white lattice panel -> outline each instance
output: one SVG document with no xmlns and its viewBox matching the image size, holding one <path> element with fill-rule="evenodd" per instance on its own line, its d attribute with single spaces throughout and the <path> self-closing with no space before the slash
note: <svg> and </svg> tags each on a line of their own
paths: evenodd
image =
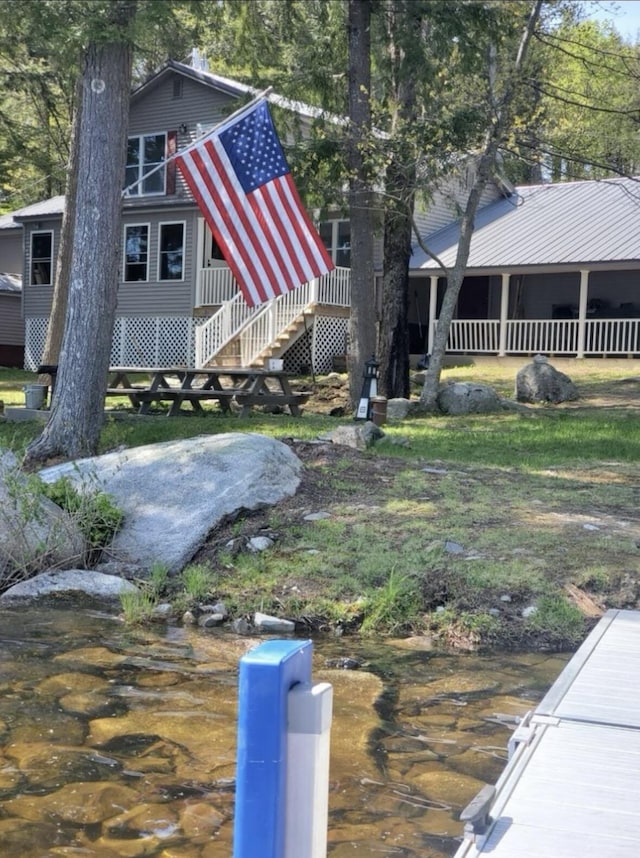
<svg viewBox="0 0 640 858">
<path fill-rule="evenodd" d="M 187 317 L 128 317 L 130 318 L 116 318 L 110 360 L 111 365 L 130 366 L 145 366 L 194 365 L 194 320 Z M 26 320 L 25 333 L 25 369 L 35 371 L 40 363 L 44 347 L 48 322 L 47 318 L 34 318 Z"/>
<path fill-rule="evenodd" d="M 152 366 L 193 365 L 194 351 L 193 320 L 186 317 L 130 317 L 116 319 L 110 363 L 121 366 Z"/>
<path fill-rule="evenodd" d="M 128 366 L 160 366 L 181 365 L 194 366 L 195 356 L 195 327 L 206 319 L 193 319 L 186 317 L 128 317 L 116 319 L 110 361 L 111 365 Z M 318 316 L 309 331 L 294 344 L 284 355 L 284 366 L 287 371 L 298 373 L 302 367 L 311 365 L 315 373 L 331 372 L 333 356 L 345 354 L 349 319 L 329 316 Z M 40 363 L 45 343 L 48 319 L 43 317 L 26 319 L 25 334 L 25 369 L 35 371 Z M 312 358 L 310 351 L 310 342 L 312 347 Z"/>
<path fill-rule="evenodd" d="M 27 319 L 25 325 L 25 348 L 24 369 L 35 372 L 40 364 L 46 338 L 48 320 L 47 316 Z"/>
<path fill-rule="evenodd" d="M 348 318 L 325 316 L 317 316 L 314 325 L 314 370 L 318 373 L 331 372 L 333 364 L 333 356 L 346 354 L 346 347 L 349 322 Z"/>
</svg>

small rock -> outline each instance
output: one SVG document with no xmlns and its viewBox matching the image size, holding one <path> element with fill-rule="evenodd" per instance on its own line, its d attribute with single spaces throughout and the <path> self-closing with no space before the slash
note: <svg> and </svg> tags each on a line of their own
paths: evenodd
<svg viewBox="0 0 640 858">
<path fill-rule="evenodd" d="M 582 528 L 588 531 L 598 531 L 599 527 L 595 525 L 591 524 L 584 524 Z"/>
<path fill-rule="evenodd" d="M 521 614 L 522 618 L 526 619 L 534 615 L 539 609 L 535 606 L 528 606 L 522 610 Z"/>
<path fill-rule="evenodd" d="M 252 630 L 249 622 L 244 618 L 238 618 L 233 620 L 231 624 L 231 630 L 235 633 L 241 635 L 246 635 L 250 634 Z"/>
<path fill-rule="evenodd" d="M 509 603 L 512 601 L 512 597 L 508 594 L 504 594 L 500 596 L 500 601 L 505 603 Z"/>
<path fill-rule="evenodd" d="M 183 624 L 188 625 L 195 625 L 197 621 L 195 615 L 190 611 L 185 611 L 182 616 L 182 620 Z"/>
<path fill-rule="evenodd" d="M 200 605 L 200 613 L 217 614 L 221 614 L 226 618 L 228 615 L 228 611 L 225 604 L 222 602 L 218 602 L 213 605 Z"/>
<path fill-rule="evenodd" d="M 254 553 L 258 553 L 273 547 L 274 541 L 268 537 L 260 536 L 256 537 L 252 537 L 248 542 L 247 546 L 248 550 Z"/>
<path fill-rule="evenodd" d="M 201 615 L 198 619 L 197 623 L 200 628 L 210 628 L 219 626 L 223 624 L 225 619 L 224 615 L 217 613 L 207 613 Z"/>
<path fill-rule="evenodd" d="M 295 623 L 289 620 L 279 618 L 256 612 L 254 616 L 254 625 L 259 631 L 277 633 L 291 633 L 295 631 Z"/>
<path fill-rule="evenodd" d="M 463 546 L 458 543 L 451 541 L 447 540 L 444 544 L 444 549 L 447 553 L 454 554 L 460 554 L 465 552 Z"/>
<path fill-rule="evenodd" d="M 160 603 L 154 608 L 153 613 L 154 618 L 160 619 L 170 617 L 173 609 L 171 603 Z"/>
<path fill-rule="evenodd" d="M 309 521 L 316 521 L 331 518 L 331 513 L 324 511 L 320 511 L 315 513 L 310 513 L 304 516 L 302 520 Z"/>
</svg>

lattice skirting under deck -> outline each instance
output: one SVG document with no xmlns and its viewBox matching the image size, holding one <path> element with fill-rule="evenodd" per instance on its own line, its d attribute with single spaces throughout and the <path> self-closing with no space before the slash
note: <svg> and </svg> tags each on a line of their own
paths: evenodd
<svg viewBox="0 0 640 858">
<path fill-rule="evenodd" d="M 111 366 L 152 366 L 195 365 L 195 327 L 205 322 L 207 318 L 171 317 L 122 317 L 116 319 L 110 361 Z M 349 319 L 324 316 L 317 316 L 314 322 L 309 321 L 309 330 L 289 348 L 283 357 L 285 370 L 296 373 L 306 368 L 312 368 L 315 373 L 331 372 L 333 356 L 345 353 Z M 40 317 L 27 319 L 25 329 L 25 369 L 35 371 L 40 363 L 46 337 L 47 318 Z"/>
</svg>

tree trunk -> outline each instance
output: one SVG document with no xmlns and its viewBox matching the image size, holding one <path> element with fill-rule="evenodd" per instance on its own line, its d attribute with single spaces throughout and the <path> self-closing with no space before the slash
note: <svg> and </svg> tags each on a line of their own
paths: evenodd
<svg viewBox="0 0 640 858">
<path fill-rule="evenodd" d="M 460 234 L 454 268 L 447 272 L 447 284 L 436 328 L 433 347 L 420 399 L 421 408 L 426 411 L 436 411 L 440 377 L 451 323 L 466 270 L 477 211 L 484 188 L 495 170 L 499 149 L 512 121 L 512 105 L 519 85 L 522 68 L 534 29 L 540 14 L 542 0 L 534 0 L 527 23 L 522 35 L 517 55 L 512 69 L 507 77 L 502 99 L 495 103 L 495 117 L 485 136 L 485 144 L 479 160 L 460 225 Z M 495 69 L 489 68 L 489 78 L 493 79 Z"/>
<path fill-rule="evenodd" d="M 405 205 L 388 204 L 385 214 L 384 245 L 384 265 L 379 342 L 381 392 L 384 396 L 410 398 L 410 354 L 408 334 L 408 316 L 409 268 L 412 238 L 412 222 L 408 213 L 412 210 L 414 195 L 411 193 L 411 201 Z M 387 171 L 387 189 L 394 185 L 400 190 L 392 175 L 395 165 L 391 164 Z M 409 187 L 415 187 L 415 177 Z M 401 179 L 406 180 L 405 170 Z"/>
<path fill-rule="evenodd" d="M 78 154 L 78 140 L 82 102 L 81 82 L 79 79 L 76 89 L 75 108 L 65 195 L 65 207 L 62 224 L 59 250 L 57 260 L 51 311 L 49 316 L 46 339 L 40 364 L 51 365 L 58 365 L 67 311 L 75 213 L 78 170 L 77 162 Z"/>
<path fill-rule="evenodd" d="M 349 388 L 352 408 L 361 394 L 364 363 L 373 355 L 376 345 L 376 314 L 374 298 L 372 195 L 368 172 L 366 152 L 371 128 L 370 91 L 370 26 L 371 0 L 348 0 L 349 62 L 349 116 L 351 125 L 349 147 L 350 186 L 349 195 L 351 230 L 351 308 L 348 351 Z"/>
<path fill-rule="evenodd" d="M 41 436 L 33 441 L 27 450 L 26 461 L 42 461 L 55 456 L 73 458 L 96 454 L 104 416 L 104 396 L 112 342 L 121 249 L 121 204 L 125 165 L 132 58 L 128 27 L 135 14 L 135 0 L 119 0 L 112 5 L 112 18 L 107 38 L 99 43 L 92 42 L 87 49 L 82 77 L 82 104 L 78 129 L 78 177 L 67 318 L 60 357 L 56 388 L 50 419 Z"/>
</svg>

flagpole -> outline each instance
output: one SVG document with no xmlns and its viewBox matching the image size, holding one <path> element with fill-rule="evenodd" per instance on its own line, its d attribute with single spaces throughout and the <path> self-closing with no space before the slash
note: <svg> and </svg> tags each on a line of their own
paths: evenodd
<svg viewBox="0 0 640 858">
<path fill-rule="evenodd" d="M 143 182 L 152 175 L 165 167 L 169 163 L 179 156 L 183 155 L 198 145 L 203 138 L 211 134 L 222 125 L 236 119 L 246 112 L 253 108 L 259 101 L 271 93 L 273 87 L 269 87 L 254 97 L 251 101 L 239 108 L 217 123 L 211 128 L 201 134 L 186 147 L 174 153 L 143 175 L 140 179 L 123 189 L 122 194 L 123 197 L 134 188 Z"/>
</svg>

